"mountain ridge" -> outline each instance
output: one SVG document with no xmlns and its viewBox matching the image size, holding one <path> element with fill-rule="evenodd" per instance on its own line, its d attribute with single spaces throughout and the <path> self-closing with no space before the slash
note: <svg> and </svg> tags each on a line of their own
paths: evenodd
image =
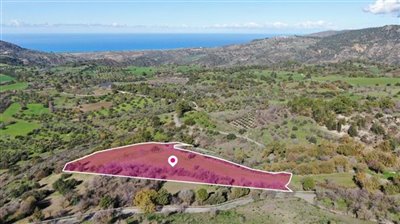
<svg viewBox="0 0 400 224">
<path fill-rule="evenodd" d="M 295 61 L 301 63 L 317 63 L 334 62 L 357 59 L 389 64 L 400 64 L 400 25 L 388 25 L 386 26 L 355 30 L 335 31 L 328 31 L 302 36 L 285 36 L 253 40 L 247 43 L 210 48 L 193 48 L 169 50 L 130 51 L 112 52 L 61 53 L 49 53 L 25 49 L 13 44 L 2 41 L 0 43 L 0 62 L 4 63 L 42 65 L 40 66 L 87 62 L 114 65 L 154 66 L 164 64 L 173 64 L 182 65 L 195 64 L 207 66 L 268 65 L 290 61 Z"/>
</svg>

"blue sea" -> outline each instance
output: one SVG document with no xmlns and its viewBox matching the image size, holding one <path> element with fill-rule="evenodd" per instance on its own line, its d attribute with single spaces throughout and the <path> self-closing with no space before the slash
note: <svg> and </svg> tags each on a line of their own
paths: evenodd
<svg viewBox="0 0 400 224">
<path fill-rule="evenodd" d="M 83 52 L 106 51 L 150 50 L 171 49 L 201 47 L 215 47 L 249 42 L 251 40 L 277 36 L 279 35 L 263 34 L 3 34 L 3 40 L 9 42 L 13 43 L 25 48 L 49 52 Z"/>
</svg>

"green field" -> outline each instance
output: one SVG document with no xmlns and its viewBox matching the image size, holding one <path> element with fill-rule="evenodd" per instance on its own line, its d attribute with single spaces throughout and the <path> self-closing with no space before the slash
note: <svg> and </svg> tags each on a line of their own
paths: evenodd
<svg viewBox="0 0 400 224">
<path fill-rule="evenodd" d="M 39 124 L 35 123 L 28 122 L 20 120 L 18 120 L 15 124 L 9 125 L 4 129 L 1 129 L 0 131 L 0 135 L 3 136 L 7 135 L 14 136 L 14 137 L 19 135 L 23 136 L 26 135 L 33 130 L 39 128 L 40 126 Z"/>
<path fill-rule="evenodd" d="M 202 68 L 200 66 L 194 65 L 183 65 L 179 66 L 176 68 L 177 72 L 185 73 L 193 71 L 198 71 Z"/>
<path fill-rule="evenodd" d="M 325 76 L 323 77 L 317 77 L 313 78 L 313 80 L 318 81 L 337 81 L 339 80 L 344 81 L 354 86 L 368 86 L 383 85 L 400 83 L 400 78 L 384 77 L 378 77 L 374 78 L 366 77 L 351 77 L 331 76 Z"/>
<path fill-rule="evenodd" d="M 44 107 L 42 104 L 28 104 L 27 107 L 28 109 L 24 111 L 24 114 L 29 115 L 39 115 L 44 113 L 48 113 L 49 111 L 49 109 Z"/>
<path fill-rule="evenodd" d="M 216 127 L 210 119 L 208 115 L 204 112 L 196 112 L 192 111 L 184 114 L 183 121 L 185 122 L 190 119 L 200 126 L 209 129 L 213 129 Z"/>
<path fill-rule="evenodd" d="M 0 74 L 0 83 L 4 83 L 14 80 L 14 78 L 3 74 Z"/>
<path fill-rule="evenodd" d="M 14 118 L 13 115 L 14 115 L 20 111 L 21 111 L 21 105 L 18 103 L 13 103 L 1 114 L 0 118 L 0 122 L 4 122 L 7 123 L 11 122 L 15 122 L 15 123 L 7 125 L 4 129 L 0 129 L 0 136 L 4 136 L 8 135 L 12 136 L 25 135 L 32 131 L 32 130 L 36 129 L 40 127 L 40 125 L 36 123 Z M 28 109 L 23 112 L 26 114 L 39 114 L 45 112 L 47 108 L 43 108 L 43 105 L 39 104 L 29 104 L 27 105 Z"/>
<path fill-rule="evenodd" d="M 26 89 L 28 87 L 28 83 L 24 82 L 20 82 L 16 83 L 7 85 L 1 85 L 0 88 L 0 92 L 2 92 L 10 90 L 19 90 Z"/>
<path fill-rule="evenodd" d="M 131 73 L 135 75 L 139 75 L 150 76 L 154 75 L 154 74 L 157 70 L 155 68 L 149 67 L 142 67 L 134 66 L 130 66 L 126 69 Z"/>
<path fill-rule="evenodd" d="M 331 174 L 327 174 L 309 175 L 293 175 L 290 185 L 294 187 L 292 188 L 296 190 L 300 190 L 302 189 L 301 182 L 304 177 L 308 176 L 312 177 L 315 181 L 317 183 L 324 183 L 326 179 L 327 180 L 331 181 L 336 184 L 343 187 L 352 188 L 356 187 L 356 186 L 353 180 L 353 174 L 351 173 L 335 173 Z"/>
<path fill-rule="evenodd" d="M 254 73 L 259 78 L 263 76 L 268 77 L 272 77 L 272 73 L 276 72 L 276 78 L 282 80 L 288 80 L 290 76 L 293 80 L 294 81 L 300 81 L 305 79 L 305 75 L 300 73 L 287 71 L 282 71 L 264 70 L 255 70 Z"/>
<path fill-rule="evenodd" d="M 217 187 L 212 185 L 196 184 L 184 183 L 172 182 L 168 181 L 163 184 L 163 188 L 167 190 L 171 193 L 173 194 L 177 193 L 182 190 L 192 190 L 196 191 L 201 188 L 203 188 L 207 190 L 208 192 L 212 192 L 216 190 L 217 188 Z"/>
</svg>

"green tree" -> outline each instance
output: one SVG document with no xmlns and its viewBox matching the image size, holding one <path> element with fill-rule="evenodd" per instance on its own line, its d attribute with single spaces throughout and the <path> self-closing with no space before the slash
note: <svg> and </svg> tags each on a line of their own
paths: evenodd
<svg viewBox="0 0 400 224">
<path fill-rule="evenodd" d="M 136 193 L 135 198 L 134 196 L 133 204 L 139 207 L 142 211 L 146 213 L 150 213 L 154 212 L 156 208 L 155 205 L 155 199 L 157 195 L 157 193 L 155 190 L 151 189 L 144 189 Z"/>
<path fill-rule="evenodd" d="M 206 201 L 209 195 L 206 189 L 202 188 L 201 187 L 198 191 L 197 189 L 196 196 L 196 200 L 201 203 L 205 201 L 205 199 Z"/>
<path fill-rule="evenodd" d="M 157 193 L 157 195 L 155 199 L 156 203 L 160 205 L 165 205 L 169 204 L 170 200 L 170 195 L 167 190 L 163 189 L 160 189 Z"/>
<path fill-rule="evenodd" d="M 178 117 L 182 117 L 184 114 L 185 113 L 191 110 L 192 109 L 188 102 L 183 100 L 179 102 L 176 105 L 175 110 L 178 116 Z"/>
<path fill-rule="evenodd" d="M 236 139 L 236 135 L 232 133 L 231 133 L 227 135 L 227 139 L 229 140 L 233 140 Z"/>
</svg>

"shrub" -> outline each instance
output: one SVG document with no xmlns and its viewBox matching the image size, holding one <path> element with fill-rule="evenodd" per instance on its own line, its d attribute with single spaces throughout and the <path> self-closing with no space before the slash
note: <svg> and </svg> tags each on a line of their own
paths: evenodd
<svg viewBox="0 0 400 224">
<path fill-rule="evenodd" d="M 239 132 L 239 134 L 244 134 L 246 131 L 246 129 L 240 129 Z"/>
<path fill-rule="evenodd" d="M 311 177 L 306 177 L 302 179 L 302 184 L 303 190 L 307 191 L 314 190 L 315 190 L 315 182 L 313 178 Z"/>
<path fill-rule="evenodd" d="M 342 144 L 337 147 L 337 153 L 347 156 L 354 156 L 358 155 L 360 150 L 357 146 L 358 145 L 348 144 Z"/>
<path fill-rule="evenodd" d="M 193 118 L 189 118 L 185 120 L 184 123 L 185 125 L 190 126 L 195 125 L 196 122 L 195 121 Z"/>
<path fill-rule="evenodd" d="M 330 118 L 332 119 L 328 119 L 325 123 L 325 127 L 326 126 L 328 130 L 337 130 L 337 123 L 335 119 L 334 118 Z"/>
<path fill-rule="evenodd" d="M 61 178 L 54 182 L 52 186 L 54 190 L 58 191 L 60 194 L 64 195 L 69 192 L 75 188 L 75 186 L 79 184 L 79 181 L 75 179 L 72 178 L 72 179 L 65 180 L 62 175 L 62 177 Z"/>
<path fill-rule="evenodd" d="M 395 185 L 391 183 L 388 183 L 382 187 L 383 192 L 386 194 L 390 195 L 394 195 L 400 193 L 400 187 L 396 186 Z"/>
<path fill-rule="evenodd" d="M 236 139 L 236 135 L 232 133 L 231 133 L 227 135 L 227 139 L 229 140 L 233 140 Z"/>
<path fill-rule="evenodd" d="M 242 197 L 249 194 L 250 190 L 247 188 L 232 188 L 230 193 L 229 196 L 230 199 L 234 199 Z"/>
<path fill-rule="evenodd" d="M 30 196 L 21 202 L 18 212 L 17 212 L 19 217 L 24 217 L 31 214 L 34 210 L 36 206 L 37 201 L 35 197 L 34 196 Z"/>
<path fill-rule="evenodd" d="M 191 110 L 192 109 L 188 102 L 183 100 L 179 102 L 176 105 L 175 110 L 178 116 L 181 117 L 183 116 L 183 114 Z"/>
<path fill-rule="evenodd" d="M 312 136 L 311 137 L 307 137 L 307 140 L 311 143 L 316 144 L 317 142 L 317 141 L 316 137 Z"/>
<path fill-rule="evenodd" d="M 219 204 L 225 202 L 226 200 L 226 196 L 222 193 L 224 192 L 218 191 L 210 195 L 208 199 L 204 202 L 207 204 L 211 204 L 211 205 L 215 204 Z"/>
<path fill-rule="evenodd" d="M 358 134 L 358 133 L 357 129 L 355 125 L 351 125 L 348 130 L 348 134 L 352 137 L 356 137 Z"/>
<path fill-rule="evenodd" d="M 146 213 L 150 213 L 154 212 L 156 208 L 154 202 L 157 195 L 157 193 L 155 190 L 149 189 L 144 189 L 136 193 L 135 198 L 134 196 L 133 204 L 139 207 L 142 211 Z"/>
<path fill-rule="evenodd" d="M 208 199 L 209 194 L 208 193 L 206 189 L 202 188 L 198 189 L 200 190 L 197 190 L 196 194 L 196 198 L 197 202 L 200 202 L 201 203 Z"/>
<path fill-rule="evenodd" d="M 191 190 L 182 190 L 178 193 L 178 197 L 184 202 L 188 204 L 191 204 L 193 202 L 194 196 L 194 192 Z"/>
<path fill-rule="evenodd" d="M 371 126 L 370 130 L 375 134 L 380 135 L 384 135 L 385 133 L 385 132 L 384 128 L 380 125 L 376 123 L 375 123 Z"/>
<path fill-rule="evenodd" d="M 39 222 L 40 221 L 44 219 L 44 215 L 40 209 L 36 207 L 32 216 L 33 221 Z"/>
<path fill-rule="evenodd" d="M 155 199 L 156 203 L 160 205 L 166 205 L 170 203 L 170 195 L 167 190 L 163 189 L 160 189 L 157 193 L 157 195 Z"/>
<path fill-rule="evenodd" d="M 104 209 L 106 208 L 115 207 L 116 202 L 115 198 L 112 197 L 108 195 L 106 195 L 102 197 L 100 201 L 99 206 Z"/>
<path fill-rule="evenodd" d="M 92 218 L 94 223 L 111 223 L 115 215 L 114 212 L 115 211 L 108 210 L 104 211 L 96 212 Z"/>
</svg>

